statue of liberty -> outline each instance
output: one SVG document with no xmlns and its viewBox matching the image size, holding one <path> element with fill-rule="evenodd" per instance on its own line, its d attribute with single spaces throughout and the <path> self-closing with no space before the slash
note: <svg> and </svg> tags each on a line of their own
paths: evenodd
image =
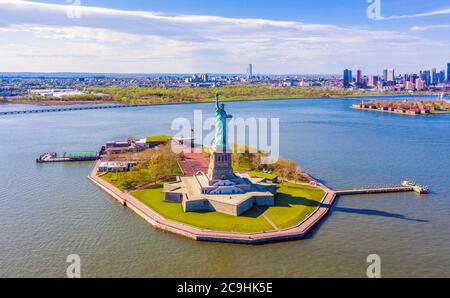
<svg viewBox="0 0 450 298">
<path fill-rule="evenodd" d="M 219 95 L 217 92 L 216 97 L 216 107 L 215 111 L 216 119 L 216 131 L 213 146 L 214 149 L 224 153 L 228 150 L 227 129 L 227 120 L 233 117 L 227 114 L 225 110 L 225 104 L 219 104 Z"/>
</svg>

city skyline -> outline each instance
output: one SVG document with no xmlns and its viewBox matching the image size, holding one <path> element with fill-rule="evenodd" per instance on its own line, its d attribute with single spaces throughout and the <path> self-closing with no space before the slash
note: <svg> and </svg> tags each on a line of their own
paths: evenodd
<svg viewBox="0 0 450 298">
<path fill-rule="evenodd" d="M 382 0 L 382 19 L 373 21 L 367 14 L 368 3 L 364 1 L 325 1 L 315 4 L 283 0 L 275 4 L 267 1 L 248 1 L 243 5 L 235 1 L 214 5 L 201 1 L 185 4 L 175 1 L 167 1 L 163 4 L 156 1 L 148 1 L 144 4 L 139 1 L 81 1 L 81 7 L 72 6 L 63 1 L 24 1 L 0 0 L 0 37 L 10 42 L 0 44 L 0 54 L 2 58 L 1 72 L 71 72 L 116 73 L 245 73 L 247 64 L 254 65 L 253 74 L 341 74 L 343 69 L 361 69 L 364 75 L 377 75 L 387 68 L 396 70 L 396 74 L 435 69 L 444 70 L 450 58 L 450 44 L 448 18 L 450 10 L 444 1 L 436 1 L 432 4 L 413 0 L 407 8 L 399 1 Z M 331 16 L 320 12 L 326 9 L 333 9 L 336 13 Z M 350 12 L 353 19 L 347 18 Z"/>
</svg>

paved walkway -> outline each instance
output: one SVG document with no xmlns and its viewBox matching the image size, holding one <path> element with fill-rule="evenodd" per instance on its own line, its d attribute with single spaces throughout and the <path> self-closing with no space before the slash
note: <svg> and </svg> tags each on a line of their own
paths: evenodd
<svg viewBox="0 0 450 298">
<path fill-rule="evenodd" d="M 318 208 L 314 211 L 304 220 L 296 226 L 286 229 L 268 232 L 248 233 L 225 232 L 205 230 L 169 220 L 166 219 L 132 196 L 128 193 L 119 190 L 96 175 L 100 160 L 94 163 L 94 164 L 87 178 L 120 202 L 134 211 L 153 226 L 167 231 L 188 237 L 196 240 L 253 244 L 257 244 L 302 238 L 325 216 L 331 207 L 336 197 L 335 192 L 323 185 L 319 186 L 326 192 Z"/>
<path fill-rule="evenodd" d="M 276 226 L 264 212 L 260 207 L 256 206 L 256 207 L 261 213 L 263 217 L 274 229 L 278 231 L 280 230 L 278 226 Z"/>
<path fill-rule="evenodd" d="M 179 164 L 184 174 L 188 176 L 192 176 L 198 173 L 198 172 L 202 172 L 206 173 L 208 172 L 209 162 L 209 158 L 204 155 L 204 153 L 190 153 L 186 152 L 185 154 L 184 152 L 184 159 L 179 161 Z"/>
</svg>

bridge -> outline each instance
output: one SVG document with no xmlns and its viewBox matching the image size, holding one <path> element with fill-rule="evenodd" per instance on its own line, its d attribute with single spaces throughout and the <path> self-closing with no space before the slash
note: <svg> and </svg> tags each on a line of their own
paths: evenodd
<svg viewBox="0 0 450 298">
<path fill-rule="evenodd" d="M 89 110 L 108 109 L 121 108 L 134 107 L 143 106 L 141 105 L 99 105 L 97 106 L 90 106 L 68 107 L 55 108 L 41 109 L 24 110 L 10 111 L 4 111 L 0 112 L 0 115 L 8 115 L 27 114 L 38 113 L 59 112 L 72 111 Z"/>
</svg>

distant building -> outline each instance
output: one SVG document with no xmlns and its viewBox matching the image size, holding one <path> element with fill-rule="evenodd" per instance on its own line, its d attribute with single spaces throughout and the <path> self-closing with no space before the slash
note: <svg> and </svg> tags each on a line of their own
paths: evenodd
<svg viewBox="0 0 450 298">
<path fill-rule="evenodd" d="M 415 89 L 415 85 L 411 82 L 409 81 L 405 81 L 405 82 L 404 86 L 406 90 L 413 91 Z"/>
<path fill-rule="evenodd" d="M 417 78 L 419 79 L 416 79 L 415 85 L 415 89 L 418 91 L 422 91 L 424 88 L 424 82 L 421 78 Z"/>
<path fill-rule="evenodd" d="M 383 80 L 386 81 L 388 80 L 388 71 L 389 70 L 385 69 L 383 71 Z"/>
<path fill-rule="evenodd" d="M 431 83 L 432 85 L 436 85 L 437 83 L 437 77 L 436 68 L 432 68 L 431 73 Z"/>
<path fill-rule="evenodd" d="M 379 84 L 378 83 L 380 80 L 379 76 L 369 76 L 368 79 L 368 86 L 371 87 L 375 87 Z"/>
<path fill-rule="evenodd" d="M 343 87 L 346 88 L 350 87 L 352 82 L 353 77 L 352 76 L 352 71 L 348 69 L 346 69 L 344 70 L 343 79 Z"/>
<path fill-rule="evenodd" d="M 201 74 L 201 81 L 206 82 L 210 81 L 209 80 L 208 74 Z"/>
<path fill-rule="evenodd" d="M 437 75 L 437 83 L 440 84 L 445 82 L 445 70 L 441 70 Z"/>
<path fill-rule="evenodd" d="M 360 84 L 362 81 L 362 70 L 358 69 L 356 75 L 356 83 Z"/>
<path fill-rule="evenodd" d="M 390 82 L 394 82 L 395 80 L 395 70 L 393 69 L 388 69 L 387 76 L 387 81 Z"/>
<path fill-rule="evenodd" d="M 247 79 L 252 79 L 253 77 L 253 65 L 251 64 L 249 64 L 247 68 Z"/>
<path fill-rule="evenodd" d="M 450 83 L 450 63 L 448 63 L 447 66 L 447 82 Z"/>
<path fill-rule="evenodd" d="M 423 71 L 422 75 L 422 79 L 423 79 L 425 85 L 427 86 L 431 85 L 431 72 L 429 71 Z"/>
</svg>

